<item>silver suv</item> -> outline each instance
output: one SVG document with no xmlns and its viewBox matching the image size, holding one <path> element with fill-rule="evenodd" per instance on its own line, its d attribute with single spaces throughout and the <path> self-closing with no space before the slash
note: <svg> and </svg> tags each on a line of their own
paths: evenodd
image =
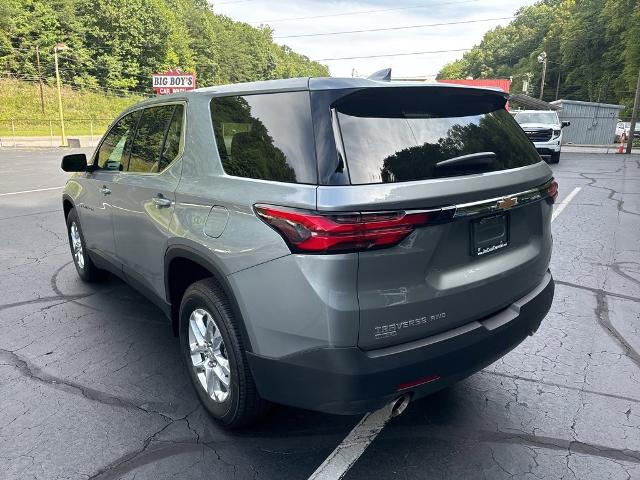
<svg viewBox="0 0 640 480">
<path fill-rule="evenodd" d="M 555 287 L 548 268 L 552 245 L 550 221 L 557 190 L 551 171 L 506 109 L 503 92 L 452 85 L 411 85 L 363 79 L 305 78 L 207 88 L 148 100 L 125 111 L 107 131 L 89 162 L 84 155 L 65 155 L 62 170 L 77 173 L 69 179 L 62 197 L 74 264 L 82 280 L 95 282 L 111 271 L 141 291 L 160 307 L 174 326 L 193 386 L 209 412 L 227 427 L 245 425 L 258 418 L 272 402 L 337 414 L 356 414 L 374 409 L 397 398 L 418 398 L 456 382 L 500 358 L 534 332 L 550 308 Z"/>
</svg>

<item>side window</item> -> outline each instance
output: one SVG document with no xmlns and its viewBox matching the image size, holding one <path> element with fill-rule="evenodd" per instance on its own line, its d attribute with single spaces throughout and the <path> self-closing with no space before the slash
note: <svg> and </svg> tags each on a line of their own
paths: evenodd
<svg viewBox="0 0 640 480">
<path fill-rule="evenodd" d="M 164 106 L 150 107 L 143 110 L 141 118 L 139 122 L 137 132 L 132 146 L 130 158 L 125 170 L 130 172 L 155 173 L 161 171 L 160 163 L 161 157 L 161 151 L 169 124 L 172 118 L 175 107 L 175 105 L 166 105 Z"/>
<path fill-rule="evenodd" d="M 137 122 L 141 113 L 137 111 L 125 116 L 116 123 L 111 129 L 100 146 L 96 156 L 97 168 L 103 170 L 119 171 L 123 169 L 130 150 Z"/>
<path fill-rule="evenodd" d="M 180 152 L 183 140 L 182 133 L 184 110 L 184 105 L 175 105 L 172 119 L 171 119 L 162 152 L 159 171 L 164 170 L 177 157 Z"/>
<path fill-rule="evenodd" d="M 309 92 L 289 92 L 285 93 L 262 94 L 213 98 L 210 107 L 218 151 L 224 169 L 227 174 L 235 176 L 294 183 L 317 184 L 317 174 L 313 132 L 311 117 Z"/>
</svg>

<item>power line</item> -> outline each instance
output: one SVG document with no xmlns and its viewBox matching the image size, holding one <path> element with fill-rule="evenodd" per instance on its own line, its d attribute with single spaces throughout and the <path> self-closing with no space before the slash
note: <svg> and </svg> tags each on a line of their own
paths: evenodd
<svg viewBox="0 0 640 480">
<path fill-rule="evenodd" d="M 328 14 L 297 17 L 291 17 L 274 19 L 257 21 L 250 21 L 246 23 L 259 25 L 262 24 L 313 19 L 357 15 L 394 11 L 417 9 L 448 5 L 476 2 L 480 0 L 462 0 L 464 1 L 442 2 L 435 2 L 424 5 L 419 5 L 400 7 L 382 9 L 366 10 Z"/>
<path fill-rule="evenodd" d="M 86 90 L 103 93 L 109 96 L 116 96 L 122 98 L 133 96 L 144 97 L 153 97 L 154 95 L 149 93 L 132 91 L 124 89 L 103 87 L 83 86 L 71 83 L 65 83 L 64 87 L 77 91 L 82 91 Z M 25 74 L 21 74 L 9 72 L 0 72 L 0 77 L 9 78 L 13 78 L 29 82 L 39 82 L 40 80 L 39 76 Z M 115 92 L 123 92 L 129 95 L 126 95 Z"/>
<path fill-rule="evenodd" d="M 513 15 L 508 17 L 491 18 L 472 20 L 449 22 L 415 25 L 367 29 L 344 31 L 319 33 L 301 34 L 297 34 L 282 36 L 273 36 L 274 39 L 309 37 L 328 36 L 333 35 L 350 34 L 370 32 L 391 31 L 410 29 L 433 27 L 464 24 L 513 19 Z"/>
<path fill-rule="evenodd" d="M 464 48 L 460 49 L 451 49 L 445 50 L 425 51 L 418 52 L 396 53 L 384 54 L 361 56 L 342 57 L 330 58 L 316 59 L 313 61 L 331 61 L 346 60 L 359 59 L 378 58 L 400 56 L 407 56 L 429 54 L 441 53 L 458 52 L 462 52 L 471 50 L 471 48 Z"/>
<path fill-rule="evenodd" d="M 89 68 L 93 68 L 97 70 L 110 71 L 112 70 L 109 67 L 102 65 L 97 64 L 95 61 L 88 59 L 83 60 L 65 56 L 60 55 L 61 61 L 69 61 L 73 63 L 80 64 L 84 63 L 89 65 Z M 144 79 L 150 82 L 150 77 L 149 75 L 130 73 L 123 71 L 121 74 L 126 77 L 135 77 Z M 60 68 L 60 70 L 71 71 L 76 71 L 72 68 Z"/>
</svg>

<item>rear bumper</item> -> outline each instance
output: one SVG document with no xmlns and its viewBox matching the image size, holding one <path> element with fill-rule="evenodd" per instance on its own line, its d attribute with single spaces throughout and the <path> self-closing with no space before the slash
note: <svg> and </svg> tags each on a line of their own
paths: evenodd
<svg viewBox="0 0 640 480">
<path fill-rule="evenodd" d="M 542 282 L 532 291 L 505 309 L 491 316 L 434 336 L 401 345 L 366 352 L 357 348 L 321 348 L 277 359 L 272 359 L 249 353 L 249 363 L 260 394 L 265 399 L 292 406 L 337 414 L 357 414 L 376 409 L 399 395 L 410 392 L 414 398 L 422 397 L 458 381 L 489 365 L 510 351 L 536 331 L 551 305 L 554 293 L 554 283 L 551 275 L 548 271 Z M 401 385 L 434 378 L 438 378 L 418 386 L 401 389 Z"/>
</svg>

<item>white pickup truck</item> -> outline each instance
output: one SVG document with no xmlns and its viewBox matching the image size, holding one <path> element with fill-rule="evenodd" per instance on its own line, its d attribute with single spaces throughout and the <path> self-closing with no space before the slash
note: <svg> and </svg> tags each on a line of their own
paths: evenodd
<svg viewBox="0 0 640 480">
<path fill-rule="evenodd" d="M 529 138 L 534 144 L 536 149 L 542 158 L 549 163 L 558 163 L 560 159 L 561 146 L 562 140 L 562 128 L 571 125 L 568 121 L 561 122 L 556 112 L 549 110 L 522 110 L 513 112 L 512 113 L 515 119 L 520 125 Z"/>
</svg>

